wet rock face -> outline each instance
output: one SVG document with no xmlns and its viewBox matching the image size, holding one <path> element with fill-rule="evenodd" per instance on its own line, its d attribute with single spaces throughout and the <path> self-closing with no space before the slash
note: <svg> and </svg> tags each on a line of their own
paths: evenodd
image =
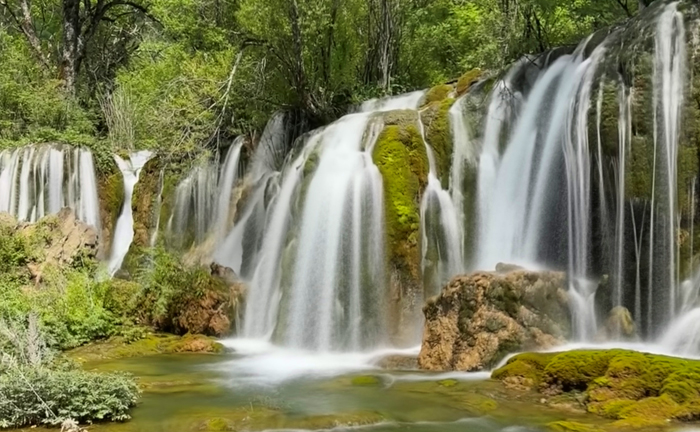
<svg viewBox="0 0 700 432">
<path fill-rule="evenodd" d="M 523 350 L 548 348 L 564 342 L 570 333 L 570 319 L 566 291 L 566 275 L 560 272 L 534 272 L 518 269 L 506 273 L 479 272 L 469 275 L 457 276 L 445 287 L 440 295 L 429 300 L 423 310 L 426 319 L 421 350 L 418 361 L 420 368 L 438 371 L 453 370 L 474 371 L 493 367 L 508 354 Z"/>
</svg>

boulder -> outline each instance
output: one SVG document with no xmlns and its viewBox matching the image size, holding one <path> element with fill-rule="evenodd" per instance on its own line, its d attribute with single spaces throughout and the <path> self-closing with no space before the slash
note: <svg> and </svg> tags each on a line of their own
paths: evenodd
<svg viewBox="0 0 700 432">
<path fill-rule="evenodd" d="M 509 353 L 532 349 L 546 349 L 565 342 L 570 333 L 570 315 L 566 291 L 566 276 L 563 272 L 514 270 L 506 274 L 491 272 L 479 272 L 469 275 L 457 276 L 445 287 L 440 295 L 429 300 L 423 310 L 426 318 L 421 350 L 418 360 L 419 367 L 426 370 L 443 371 L 450 370 L 473 371 L 494 367 Z"/>
<path fill-rule="evenodd" d="M 85 264 L 96 259 L 98 248 L 98 234 L 95 228 L 79 220 L 73 210 L 69 208 L 64 208 L 57 214 L 44 217 L 36 223 L 19 223 L 16 227 L 17 234 L 24 236 L 38 249 L 33 259 L 27 263 L 27 267 L 35 283 L 40 284 L 45 267 L 51 267 L 74 266 L 80 264 Z M 10 219 L 4 215 L 2 224 L 8 224 Z"/>
<path fill-rule="evenodd" d="M 626 307 L 618 306 L 611 310 L 605 323 L 604 331 L 606 339 L 633 340 L 637 338 L 637 333 L 635 324 L 630 312 Z"/>
<path fill-rule="evenodd" d="M 170 330 L 178 334 L 190 333 L 221 337 L 232 333 L 237 323 L 237 318 L 242 305 L 243 297 L 246 290 L 245 285 L 231 276 L 235 275 L 232 270 L 218 265 L 211 265 L 211 273 L 206 280 L 201 280 L 196 293 L 189 290 L 184 291 L 175 301 L 172 308 L 173 314 L 170 320 L 172 328 Z"/>
</svg>

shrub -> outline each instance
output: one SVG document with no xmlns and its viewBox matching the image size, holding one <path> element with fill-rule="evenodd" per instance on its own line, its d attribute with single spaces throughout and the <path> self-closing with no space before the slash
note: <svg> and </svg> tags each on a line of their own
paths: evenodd
<svg viewBox="0 0 700 432">
<path fill-rule="evenodd" d="M 58 425 L 69 418 L 82 423 L 103 420 L 122 421 L 130 418 L 128 411 L 138 401 L 139 389 L 134 380 L 127 375 L 114 373 L 106 374 L 81 371 L 77 369 L 69 370 L 56 370 L 18 366 L 10 368 L 0 376 L 0 427 L 6 428 L 42 424 Z"/>
<path fill-rule="evenodd" d="M 67 420 L 86 422 L 105 420 L 122 421 L 129 418 L 128 411 L 138 400 L 139 390 L 135 381 L 128 375 L 115 373 L 105 374 L 81 371 L 75 363 L 63 358 L 57 358 L 46 343 L 36 314 L 29 314 L 25 320 L 0 321 L 0 428 L 18 427 L 43 424 L 58 425 Z"/>
</svg>

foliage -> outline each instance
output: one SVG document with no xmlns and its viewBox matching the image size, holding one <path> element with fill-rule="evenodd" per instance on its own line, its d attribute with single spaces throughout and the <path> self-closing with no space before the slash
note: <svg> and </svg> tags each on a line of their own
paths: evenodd
<svg viewBox="0 0 700 432">
<path fill-rule="evenodd" d="M 193 328 L 192 332 L 211 334 L 211 330 L 206 326 L 198 325 L 198 316 L 213 305 L 218 305 L 215 312 L 229 315 L 229 301 L 231 294 L 225 282 L 211 275 L 209 269 L 199 266 L 187 266 L 176 256 L 159 247 L 151 253 L 143 254 L 142 259 L 146 261 L 140 264 L 137 279 L 141 289 L 136 293 L 134 303 L 138 305 L 134 313 L 142 323 L 150 324 L 161 330 L 178 334 L 182 334 Z"/>
<path fill-rule="evenodd" d="M 43 250 L 49 238 L 54 234 L 51 230 L 52 219 L 49 217 L 42 220 L 29 229 L 17 231 L 14 220 L 0 221 L 0 236 L 3 240 L 0 244 L 0 319 L 15 319 L 26 316 L 32 311 L 38 315 L 40 325 L 45 333 L 49 346 L 62 349 L 77 346 L 94 339 L 105 337 L 112 333 L 116 321 L 104 307 L 105 286 L 95 281 L 97 266 L 91 257 L 79 256 L 71 266 L 44 265 L 40 284 L 33 280 L 27 266 L 43 261 Z"/>
<path fill-rule="evenodd" d="M 19 321 L 0 321 L 0 353 L 2 357 L 0 364 L 0 428 L 17 427 L 42 424 L 57 425 L 69 419 L 81 422 L 108 420 L 125 420 L 129 418 L 128 411 L 137 401 L 140 391 L 134 380 L 127 375 L 114 373 L 108 374 L 93 373 L 80 370 L 74 363 L 56 360 L 52 351 L 48 349 L 38 324 L 38 318 L 30 313 L 26 326 Z"/>
<path fill-rule="evenodd" d="M 27 0 L 11 0 L 3 4 L 6 13 L 1 16 L 0 51 L 4 66 L 0 76 L 0 147 L 11 142 L 58 140 L 93 146 L 100 150 L 100 157 L 110 151 L 135 148 L 156 148 L 176 159 L 196 157 L 203 148 L 217 146 L 236 135 L 260 131 L 268 117 L 276 110 L 298 110 L 313 125 L 323 124 L 347 112 L 348 106 L 367 98 L 441 84 L 475 68 L 499 71 L 524 54 L 536 54 L 557 46 L 575 44 L 594 31 L 636 14 L 638 1 L 624 0 L 315 0 L 155 0 L 132 2 L 104 1 L 43 0 L 31 6 L 32 27 L 13 19 Z M 80 15 L 77 53 L 69 52 L 64 16 L 76 13 Z M 63 59 L 67 55 L 78 61 L 67 65 Z M 109 162 L 105 159 L 97 165 L 107 171 Z"/>
</svg>

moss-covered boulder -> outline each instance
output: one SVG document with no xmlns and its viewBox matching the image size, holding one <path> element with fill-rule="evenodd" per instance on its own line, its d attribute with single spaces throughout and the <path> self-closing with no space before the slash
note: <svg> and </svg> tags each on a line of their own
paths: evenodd
<svg viewBox="0 0 700 432">
<path fill-rule="evenodd" d="M 625 350 L 581 350 L 561 353 L 526 353 L 515 356 L 503 367 L 493 372 L 492 377 L 513 388 L 537 391 L 548 397 L 566 393 L 583 393 L 580 399 L 588 412 L 616 420 L 612 425 L 622 427 L 641 427 L 664 425 L 671 421 L 694 421 L 700 419 L 700 361 L 648 354 Z"/>
<path fill-rule="evenodd" d="M 396 332 L 410 328 L 415 320 L 417 305 L 422 302 L 421 291 L 420 206 L 422 195 L 427 183 L 427 178 L 429 169 L 426 150 L 419 128 L 417 114 L 414 110 L 388 112 L 383 115 L 384 127 L 378 138 L 373 151 L 373 159 L 383 178 L 386 226 L 386 245 L 392 300 L 394 307 L 390 321 L 396 325 Z"/>
<path fill-rule="evenodd" d="M 523 269 L 506 273 L 478 272 L 471 275 L 457 276 L 445 287 L 440 295 L 429 300 L 423 310 L 426 319 L 419 361 L 420 368 L 431 370 L 457 370 L 470 371 L 493 367 L 508 354 L 533 347 L 548 348 L 564 342 L 570 333 L 570 317 L 565 289 L 566 275 L 559 272 L 530 272 Z"/>
</svg>

